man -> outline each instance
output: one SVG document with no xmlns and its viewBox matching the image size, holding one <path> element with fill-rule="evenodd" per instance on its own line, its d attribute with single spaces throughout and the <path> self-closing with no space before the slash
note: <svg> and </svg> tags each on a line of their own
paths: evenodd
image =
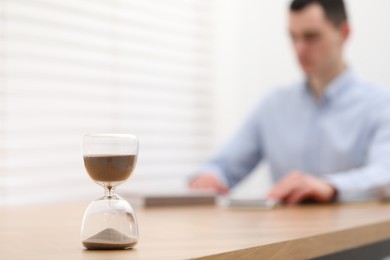
<svg viewBox="0 0 390 260">
<path fill-rule="evenodd" d="M 189 183 L 190 187 L 196 189 L 210 189 L 224 194 L 242 179 L 263 159 L 267 160 L 270 166 L 275 185 L 267 197 L 271 199 L 284 201 L 289 204 L 295 204 L 307 200 L 324 203 L 336 200 L 350 200 L 376 198 L 381 187 L 390 183 L 390 98 L 389 93 L 362 81 L 348 68 L 343 55 L 344 47 L 350 33 L 345 6 L 342 0 L 296 0 L 291 3 L 289 18 L 289 29 L 294 49 L 300 65 L 307 78 L 303 81 L 275 91 L 271 94 L 256 108 L 236 135 Z"/>
</svg>

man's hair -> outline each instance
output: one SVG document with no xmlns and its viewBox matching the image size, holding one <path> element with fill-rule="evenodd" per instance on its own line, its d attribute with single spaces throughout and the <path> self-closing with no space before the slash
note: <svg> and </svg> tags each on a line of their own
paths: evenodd
<svg viewBox="0 0 390 260">
<path fill-rule="evenodd" d="M 323 9 L 325 13 L 326 18 L 336 26 L 340 26 L 342 23 L 347 21 L 348 20 L 345 5 L 343 0 L 293 0 L 291 3 L 290 7 L 290 11 L 294 12 L 299 11 L 312 4 L 319 4 Z"/>
</svg>

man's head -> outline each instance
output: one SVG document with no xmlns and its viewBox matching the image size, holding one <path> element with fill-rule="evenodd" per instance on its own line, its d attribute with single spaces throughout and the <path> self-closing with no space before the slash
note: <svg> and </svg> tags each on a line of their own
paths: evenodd
<svg viewBox="0 0 390 260">
<path fill-rule="evenodd" d="M 303 70 L 308 76 L 319 75 L 329 72 L 333 68 L 343 62 L 343 47 L 349 35 L 349 26 L 347 22 L 347 16 L 343 0 L 294 0 L 290 6 L 289 29 L 293 44 L 298 60 Z"/>
</svg>

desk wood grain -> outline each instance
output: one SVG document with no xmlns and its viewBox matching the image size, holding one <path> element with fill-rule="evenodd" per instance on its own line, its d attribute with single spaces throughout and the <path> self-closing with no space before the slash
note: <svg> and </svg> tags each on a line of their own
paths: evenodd
<svg viewBox="0 0 390 260">
<path fill-rule="evenodd" d="M 74 259 L 186 259 L 193 258 L 216 259 L 279 259 L 305 259 L 325 255 L 384 240 L 390 239 L 390 205 L 379 202 L 340 205 L 316 205 L 279 208 L 272 210 L 250 210 L 246 209 L 234 210 L 217 207 L 193 207 L 142 209 L 136 209 L 140 232 L 140 240 L 135 249 L 120 251 L 92 251 L 84 250 L 81 244 L 79 234 L 83 212 L 88 204 L 72 204 L 57 206 L 46 206 L 22 208 L 0 208 L 0 259 Z"/>
</svg>

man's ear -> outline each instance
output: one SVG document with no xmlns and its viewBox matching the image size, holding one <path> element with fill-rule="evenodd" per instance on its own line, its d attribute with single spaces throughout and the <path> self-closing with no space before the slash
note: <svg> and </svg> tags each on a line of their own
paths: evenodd
<svg viewBox="0 0 390 260">
<path fill-rule="evenodd" d="M 349 39 L 351 31 L 351 29 L 349 23 L 345 22 L 344 22 L 340 25 L 340 29 L 342 37 L 343 42 L 345 42 Z"/>
</svg>

